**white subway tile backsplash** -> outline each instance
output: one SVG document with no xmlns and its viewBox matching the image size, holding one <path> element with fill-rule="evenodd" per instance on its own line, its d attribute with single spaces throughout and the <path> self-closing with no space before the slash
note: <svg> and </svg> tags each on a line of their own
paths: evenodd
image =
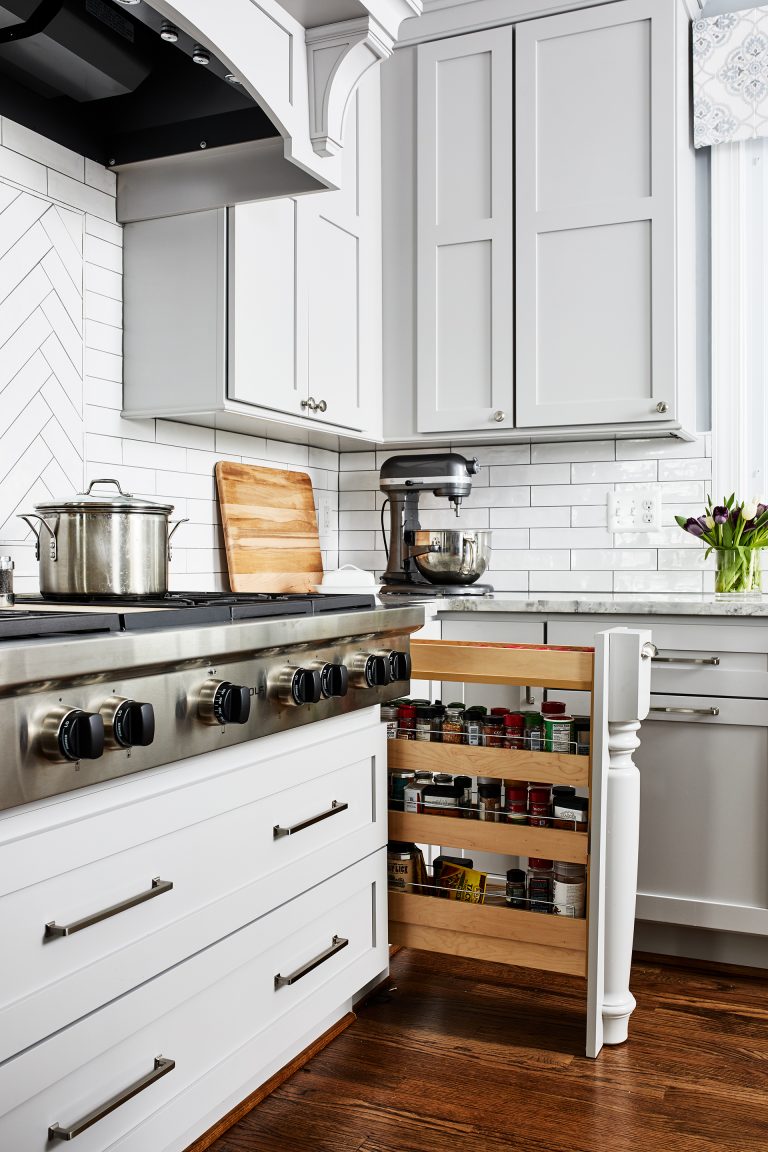
<svg viewBox="0 0 768 1152">
<path fill-rule="evenodd" d="M 658 461 L 659 481 L 686 481 L 707 480 L 711 479 L 712 465 L 711 459 L 707 458 L 693 459 Z"/>
<path fill-rule="evenodd" d="M 93 320 L 116 327 L 122 335 L 122 305 L 121 300 L 110 297 L 98 292 L 85 290 L 85 315 L 87 320 Z"/>
<path fill-rule="evenodd" d="M 585 505 L 575 505 L 570 509 L 571 523 L 572 527 L 607 527 L 607 503 L 597 506 Z"/>
<path fill-rule="evenodd" d="M 85 242 L 85 259 L 92 264 L 100 268 L 109 270 L 121 275 L 123 270 L 122 246 L 111 243 L 93 235 L 86 233 Z"/>
<path fill-rule="evenodd" d="M 215 430 L 159 419 L 156 422 L 156 442 L 208 451 L 213 451 L 215 447 Z"/>
<path fill-rule="evenodd" d="M 122 408 L 122 382 L 106 381 L 86 376 L 84 383 L 84 394 L 86 404 L 107 408 L 118 411 Z"/>
<path fill-rule="evenodd" d="M 695 441 L 687 442 L 675 439 L 653 439 L 618 441 L 616 447 L 616 460 L 661 460 L 700 457 L 708 455 L 706 442 L 703 436 Z"/>
<path fill-rule="evenodd" d="M 265 457 L 266 441 L 263 437 L 253 437 L 222 430 L 216 430 L 214 448 L 215 452 L 224 454 L 229 453 L 239 456 L 247 456 L 250 458 Z"/>
<path fill-rule="evenodd" d="M 492 537 L 492 545 L 493 549 L 501 549 L 505 550 L 517 548 L 528 549 L 530 545 L 530 532 L 524 529 L 503 528 L 501 529 L 494 529 Z"/>
<path fill-rule="evenodd" d="M 170 470 L 186 471 L 187 465 L 187 450 L 181 447 L 176 447 L 138 440 L 125 440 L 123 448 L 123 461 L 126 465 L 147 468 Z M 183 487 L 178 490 L 183 492 Z"/>
<path fill-rule="evenodd" d="M 105 167 L 87 158 L 85 160 L 85 182 L 91 186 L 100 190 L 111 196 L 116 196 L 116 173 Z"/>
<path fill-rule="evenodd" d="M 122 331 L 110 324 L 101 323 L 95 320 L 87 319 L 85 327 L 85 343 L 87 348 L 112 354 L 118 356 L 122 356 Z"/>
<path fill-rule="evenodd" d="M 122 294 L 123 288 L 122 275 L 109 269 L 87 263 L 85 270 L 85 287 L 87 292 L 93 292 L 117 301 L 122 301 Z"/>
<path fill-rule="evenodd" d="M 370 512 L 374 510 L 376 506 L 375 492 L 371 491 L 339 492 L 339 506 L 340 512 L 363 510 Z"/>
<path fill-rule="evenodd" d="M 567 463 L 546 464 L 511 466 L 493 466 L 489 469 L 491 485 L 556 485 L 569 483 L 571 466 Z"/>
<path fill-rule="evenodd" d="M 99 217 L 116 224 L 115 196 L 72 179 L 54 170 L 48 169 L 47 192 L 52 199 Z"/>
<path fill-rule="evenodd" d="M 376 469 L 376 453 L 372 451 L 368 452 L 352 452 L 342 454 L 340 462 L 340 470 L 357 472 L 362 471 L 371 471 Z"/>
<path fill-rule="evenodd" d="M 492 506 L 490 510 L 490 529 L 553 528 L 559 528 L 571 526 L 571 510 L 567 508 L 539 507 L 535 508 L 497 507 Z M 493 541 L 497 541 L 497 532 L 494 532 Z"/>
<path fill-rule="evenodd" d="M 5 117 L 3 117 L 1 129 L 3 146 L 44 167 L 52 168 L 78 181 L 84 181 L 84 158 L 61 145 Z"/>
<path fill-rule="evenodd" d="M 702 575 L 698 573 L 687 573 L 661 571 L 644 573 L 630 572 L 615 572 L 614 577 L 614 591 L 618 593 L 676 593 L 700 593 L 702 589 Z"/>
<path fill-rule="evenodd" d="M 669 548 L 659 549 L 658 556 L 658 569 L 668 571 L 699 571 L 714 570 L 714 556 L 706 557 L 706 550 L 703 545 L 697 549 L 687 548 Z"/>
<path fill-rule="evenodd" d="M 585 442 L 569 442 L 533 445 L 531 449 L 531 463 L 536 464 L 541 463 L 595 461 L 612 461 L 616 459 L 616 447 L 614 441 L 589 441 Z"/>
<path fill-rule="evenodd" d="M 16 152 L 6 147 L 0 147 L 0 176 L 15 183 L 32 192 L 45 193 L 47 185 L 47 172 L 45 167 L 32 160 L 22 156 Z"/>
<path fill-rule="evenodd" d="M 86 212 L 85 219 L 85 233 L 95 236 L 112 244 L 123 245 L 123 233 L 122 226 L 115 224 L 109 222 Z"/>
<path fill-rule="evenodd" d="M 589 505 L 606 504 L 608 492 L 612 490 L 612 485 L 589 485 L 566 484 L 531 488 L 531 506 L 540 506 Z"/>
<path fill-rule="evenodd" d="M 513 550 L 493 549 L 490 567 L 491 571 L 502 570 L 518 571 L 523 570 L 568 570 L 570 566 L 570 552 L 566 549 L 558 549 L 554 547 L 550 550 Z"/>
<path fill-rule="evenodd" d="M 598 571 L 583 572 L 571 571 L 564 572 L 554 571 L 531 571 L 529 578 L 529 588 L 532 593 L 555 592 L 600 592 L 613 590 L 613 576 L 612 572 Z"/>
<path fill-rule="evenodd" d="M 100 462 L 114 464 L 122 464 L 122 439 L 88 433 L 86 437 L 86 459 L 90 462 Z"/>
<path fill-rule="evenodd" d="M 531 547 L 535 549 L 554 546 L 562 548 L 611 548 L 613 544 L 613 536 L 607 529 L 593 528 L 565 528 L 552 531 L 548 528 L 531 529 Z"/>
<path fill-rule="evenodd" d="M 577 570 L 655 570 L 657 566 L 657 549 L 606 549 L 578 548 L 571 551 L 571 568 Z"/>
<path fill-rule="evenodd" d="M 657 463 L 653 460 L 643 460 L 641 461 L 626 461 L 587 463 L 574 463 L 571 467 L 571 480 L 574 485 L 584 484 L 589 485 L 603 483 L 617 483 L 621 482 L 644 483 L 657 481 Z"/>
</svg>

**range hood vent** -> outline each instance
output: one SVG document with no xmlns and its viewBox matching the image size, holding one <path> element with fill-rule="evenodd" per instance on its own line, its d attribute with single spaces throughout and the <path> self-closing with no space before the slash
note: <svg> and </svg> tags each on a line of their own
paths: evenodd
<svg viewBox="0 0 768 1152">
<path fill-rule="evenodd" d="M 0 0 L 0 114 L 118 172 L 118 218 L 126 222 L 273 196 L 288 195 L 338 186 L 343 117 L 350 96 L 363 72 L 390 53 L 400 20 L 421 10 L 420 0 L 313 0 L 310 5 L 291 0 L 189 0 Z M 352 16 L 329 24 L 317 23 L 324 13 Z M 289 8 L 312 20 L 312 28 L 299 23 Z M 370 13 L 380 8 L 386 20 L 382 24 Z"/>
</svg>

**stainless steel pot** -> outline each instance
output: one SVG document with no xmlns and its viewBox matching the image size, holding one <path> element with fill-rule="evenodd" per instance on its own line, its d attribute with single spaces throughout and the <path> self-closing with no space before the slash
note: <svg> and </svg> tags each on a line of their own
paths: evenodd
<svg viewBox="0 0 768 1152">
<path fill-rule="evenodd" d="M 412 558 L 422 576 L 430 582 L 436 584 L 471 584 L 480 578 L 487 569 L 491 552 L 491 530 L 433 530 L 423 529 L 409 534 L 408 556 Z"/>
<path fill-rule="evenodd" d="M 171 557 L 170 539 L 184 519 L 171 523 L 172 506 L 138 498 L 123 492 L 118 481 L 113 479 L 92 480 L 87 490 L 70 500 L 39 503 L 33 513 L 20 514 L 35 533 L 41 595 L 52 598 L 154 596 L 166 594 L 168 586 L 168 564 Z M 92 494 L 94 485 L 114 484 L 119 496 Z"/>
</svg>

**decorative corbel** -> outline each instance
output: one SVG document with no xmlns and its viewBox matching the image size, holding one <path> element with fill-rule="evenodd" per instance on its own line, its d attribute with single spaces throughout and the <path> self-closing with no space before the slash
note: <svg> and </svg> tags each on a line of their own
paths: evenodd
<svg viewBox="0 0 768 1152">
<path fill-rule="evenodd" d="M 306 30 L 310 124 L 310 137 L 314 151 L 324 157 L 336 155 L 342 150 L 343 124 L 348 101 L 366 70 L 391 55 L 394 41 L 374 19 L 368 16 Z"/>
</svg>

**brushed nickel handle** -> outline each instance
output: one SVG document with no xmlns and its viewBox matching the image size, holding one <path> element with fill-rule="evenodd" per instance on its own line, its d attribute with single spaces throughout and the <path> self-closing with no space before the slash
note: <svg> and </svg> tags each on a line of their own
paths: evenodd
<svg viewBox="0 0 768 1152">
<path fill-rule="evenodd" d="M 155 1058 L 153 1070 L 116 1095 L 107 1100 L 103 1105 L 89 1113 L 67 1129 L 56 1123 L 48 1128 L 48 1140 L 56 1139 L 70 1141 L 170 1072 L 175 1068 L 175 1060 L 159 1056 Z"/>
<path fill-rule="evenodd" d="M 282 827 L 276 824 L 273 828 L 273 838 L 277 839 L 290 836 L 327 819 L 348 809 L 350 805 L 346 802 L 341 802 L 333 801 L 330 809 L 296 824 L 288 827 Z"/>
<path fill-rule="evenodd" d="M 138 905 L 148 901 L 173 889 L 173 882 L 161 880 L 158 876 L 151 880 L 151 888 L 137 895 L 115 904 L 67 925 L 59 925 L 54 921 L 45 924 L 44 939 L 48 940 L 71 935 Z"/>
<path fill-rule="evenodd" d="M 317 403 L 314 398 L 315 397 L 310 396 L 306 398 L 301 400 L 300 404 L 302 408 L 314 413 L 317 409 Z"/>
<path fill-rule="evenodd" d="M 665 414 L 669 412 L 669 406 L 668 402 L 660 401 L 656 406 L 656 412 L 660 414 Z"/>
<path fill-rule="evenodd" d="M 327 411 L 327 405 L 326 400 L 322 399 L 317 402 L 315 410 L 319 412 L 323 413 Z"/>
<path fill-rule="evenodd" d="M 107 484 L 114 485 L 122 497 L 132 498 L 133 494 L 132 493 L 124 492 L 118 480 L 113 478 L 98 478 L 91 481 L 83 495 L 90 495 L 93 487 L 98 484 Z"/>
<path fill-rule="evenodd" d="M 315 958 L 286 977 L 278 973 L 274 978 L 275 991 L 282 987 L 292 985 L 350 944 L 348 939 L 333 935 L 331 946 Z"/>
<path fill-rule="evenodd" d="M 652 706 L 648 711 L 657 713 L 678 714 L 708 716 L 717 717 L 720 713 L 720 709 L 716 707 L 706 708 L 667 707 L 657 706 Z"/>
<path fill-rule="evenodd" d="M 720 658 L 715 656 L 706 658 L 680 657 L 666 657 L 653 654 L 651 658 L 654 663 L 662 663 L 674 665 L 695 665 L 720 666 Z"/>
<path fill-rule="evenodd" d="M 498 410 L 493 413 L 493 421 L 500 423 L 506 421 L 506 412 Z"/>
</svg>

